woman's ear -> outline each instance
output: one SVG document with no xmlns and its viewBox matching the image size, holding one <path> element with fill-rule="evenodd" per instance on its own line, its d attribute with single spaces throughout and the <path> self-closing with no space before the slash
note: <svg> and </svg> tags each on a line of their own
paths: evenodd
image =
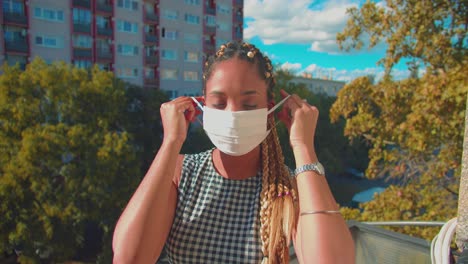
<svg viewBox="0 0 468 264">
<path fill-rule="evenodd" d="M 275 103 L 273 99 L 271 99 L 268 101 L 267 108 L 268 106 L 268 110 L 274 107 L 275 105 Z"/>
</svg>

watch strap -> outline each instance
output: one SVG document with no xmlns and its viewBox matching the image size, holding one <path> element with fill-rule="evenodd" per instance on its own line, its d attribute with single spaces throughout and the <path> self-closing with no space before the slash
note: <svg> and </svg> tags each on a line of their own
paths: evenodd
<svg viewBox="0 0 468 264">
<path fill-rule="evenodd" d="M 314 163 L 306 164 L 294 170 L 294 177 L 297 177 L 298 174 L 308 171 L 313 171 L 320 175 L 324 175 L 325 173 L 323 165 L 318 162 L 316 162 Z"/>
</svg>

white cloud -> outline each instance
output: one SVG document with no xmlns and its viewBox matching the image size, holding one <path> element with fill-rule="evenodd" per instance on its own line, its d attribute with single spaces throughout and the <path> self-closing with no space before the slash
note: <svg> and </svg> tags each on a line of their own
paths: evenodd
<svg viewBox="0 0 468 264">
<path fill-rule="evenodd" d="M 293 1 L 275 0 L 246 0 L 244 7 L 244 14 L 247 19 L 247 26 L 244 31 L 244 38 L 249 39 L 257 36 L 266 44 L 282 43 L 309 44 L 312 51 L 335 53 L 339 52 L 338 46 L 335 39 L 337 33 L 343 29 L 347 20 L 346 10 L 350 7 L 358 5 L 350 0 L 333 0 L 317 5 L 320 8 L 315 8 L 312 0 L 297 0 Z"/>
<path fill-rule="evenodd" d="M 281 69 L 293 72 L 297 72 L 298 71 L 302 68 L 302 64 L 298 63 L 291 63 L 287 62 L 280 65 L 280 67 Z"/>
<path fill-rule="evenodd" d="M 382 79 L 384 75 L 384 70 L 381 68 L 367 68 L 363 69 L 343 70 L 338 70 L 335 68 L 330 68 L 320 67 L 315 64 L 311 64 L 304 68 L 303 70 L 299 71 L 299 74 L 306 73 L 310 73 L 313 78 L 326 78 L 341 81 L 350 82 L 358 77 L 371 75 L 374 76 L 376 81 L 378 81 Z M 392 69 L 392 76 L 397 80 L 403 79 L 409 77 L 410 74 L 408 70 Z"/>
</svg>

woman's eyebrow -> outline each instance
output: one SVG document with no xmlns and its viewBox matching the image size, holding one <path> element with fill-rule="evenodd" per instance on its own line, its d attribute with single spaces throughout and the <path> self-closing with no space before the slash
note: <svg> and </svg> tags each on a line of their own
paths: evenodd
<svg viewBox="0 0 468 264">
<path fill-rule="evenodd" d="M 247 91 L 243 91 L 242 94 L 243 95 L 250 95 L 257 94 L 257 90 L 245 90 Z"/>
<path fill-rule="evenodd" d="M 223 96 L 225 96 L 225 95 L 223 92 L 219 91 L 214 90 L 216 91 L 212 91 L 208 94 L 212 95 Z"/>
</svg>

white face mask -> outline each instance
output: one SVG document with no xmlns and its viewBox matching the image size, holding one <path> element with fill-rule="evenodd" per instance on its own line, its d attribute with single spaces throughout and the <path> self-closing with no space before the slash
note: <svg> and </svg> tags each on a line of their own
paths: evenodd
<svg viewBox="0 0 468 264">
<path fill-rule="evenodd" d="M 259 145 L 266 138 L 270 131 L 267 128 L 267 117 L 290 97 L 288 96 L 281 101 L 268 111 L 267 108 L 245 111 L 238 111 L 234 112 L 215 109 L 201 106 L 195 98 L 191 97 L 203 111 L 203 126 L 205 131 L 212 142 L 220 151 L 226 154 L 234 156 L 240 156 L 249 152 Z"/>
</svg>

